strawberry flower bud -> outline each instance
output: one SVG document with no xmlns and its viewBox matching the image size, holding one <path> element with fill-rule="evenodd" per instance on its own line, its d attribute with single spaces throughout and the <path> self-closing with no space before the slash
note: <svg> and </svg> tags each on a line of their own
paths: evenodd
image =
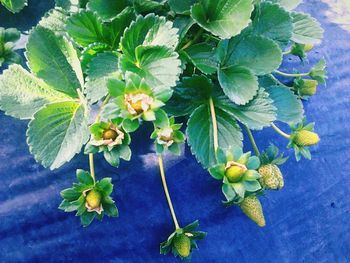
<svg viewBox="0 0 350 263">
<path fill-rule="evenodd" d="M 102 195 L 101 194 L 101 193 L 96 190 L 92 189 L 94 190 L 88 190 L 84 192 L 83 193 L 83 194 L 86 198 L 85 207 L 86 207 L 88 212 L 92 212 L 94 211 L 100 214 L 102 213 L 103 209 L 101 202 Z"/>
<path fill-rule="evenodd" d="M 247 168 L 246 166 L 236 162 L 230 161 L 232 162 L 227 163 L 226 167 L 226 171 L 225 174 L 228 179 L 230 183 L 235 183 L 239 182 L 242 178 L 242 177 L 247 170 Z"/>
<path fill-rule="evenodd" d="M 183 234 L 176 236 L 174 239 L 174 246 L 178 253 L 181 257 L 185 258 L 189 256 L 191 252 L 191 241 L 189 237 L 184 234 Z"/>
<path fill-rule="evenodd" d="M 308 96 L 312 96 L 316 94 L 318 85 L 318 81 L 310 79 L 296 79 L 294 83 L 294 89 L 296 90 L 300 97 Z"/>
<path fill-rule="evenodd" d="M 130 114 L 134 116 L 137 116 L 151 109 L 151 105 L 154 103 L 154 99 L 148 95 L 143 93 L 138 93 L 140 94 L 125 94 L 125 104 Z"/>
</svg>

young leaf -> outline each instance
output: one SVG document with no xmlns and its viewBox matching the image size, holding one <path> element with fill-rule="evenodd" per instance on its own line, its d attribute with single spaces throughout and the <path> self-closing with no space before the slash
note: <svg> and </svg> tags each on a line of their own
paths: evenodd
<svg viewBox="0 0 350 263">
<path fill-rule="evenodd" d="M 320 43 L 323 37 L 324 31 L 321 26 L 319 22 L 314 18 L 307 14 L 299 12 L 293 12 L 292 14 L 294 27 L 292 39 L 295 42 L 301 44 L 311 44 L 315 45 Z"/>
<path fill-rule="evenodd" d="M 31 119 L 36 111 L 38 111 L 43 105 L 57 101 L 66 100 L 70 98 L 64 94 L 57 91 L 49 86 L 41 80 L 37 78 L 18 65 L 11 65 L 0 77 L 0 109 L 10 116 L 22 119 Z"/>
<path fill-rule="evenodd" d="M 107 82 L 109 78 L 116 77 L 119 75 L 118 70 L 118 57 L 116 53 L 112 52 L 106 52 L 95 55 L 97 56 L 92 59 L 87 70 L 87 81 L 85 85 L 86 90 L 87 98 L 92 103 L 97 101 L 104 97 L 107 93 Z"/>
<path fill-rule="evenodd" d="M 102 19 L 108 21 L 114 18 L 128 6 L 128 1 L 126 0 L 89 0 L 87 7 L 90 10 L 97 13 Z"/>
<path fill-rule="evenodd" d="M 71 15 L 67 21 L 66 30 L 70 37 L 78 44 L 83 47 L 86 47 L 91 44 L 97 42 L 104 42 L 103 29 L 102 21 L 96 16 L 96 14 L 90 11 L 83 10 L 81 12 Z"/>
<path fill-rule="evenodd" d="M 141 16 L 138 16 L 136 21 L 132 23 L 128 29 L 124 33 L 123 37 L 121 41 L 121 46 L 123 53 L 132 58 L 136 57 L 135 51 L 138 46 L 164 46 L 174 50 L 178 43 L 178 29 L 173 27 L 173 22 L 167 21 L 164 17 L 160 17 L 150 14 L 145 17 Z"/>
<path fill-rule="evenodd" d="M 278 5 L 269 3 L 270 2 L 265 2 L 258 5 L 257 4 L 254 14 L 252 25 L 252 34 L 264 36 L 271 39 L 275 41 L 282 47 L 287 46 L 292 36 L 293 28 L 293 23 L 290 14 Z"/>
<path fill-rule="evenodd" d="M 175 86 L 181 72 L 180 63 L 177 53 L 168 48 L 159 46 L 150 47 L 140 46 L 136 48 L 135 56 L 136 56 L 134 61 L 127 56 L 121 56 L 120 63 L 121 68 L 124 72 L 128 71 L 136 73 L 145 79 L 147 83 L 151 86 L 154 93 L 157 97 L 163 97 L 162 101 L 165 101 L 169 99 L 172 93 L 171 88 Z"/>
<path fill-rule="evenodd" d="M 17 13 L 23 9 L 27 4 L 27 0 L 2 0 L 0 1 L 5 7 L 6 8 L 13 13 Z"/>
<path fill-rule="evenodd" d="M 73 101 L 66 101 L 47 105 L 35 114 L 33 120 L 29 123 L 27 135 L 31 153 L 34 155 L 35 159 L 45 167 L 50 167 L 50 169 L 56 169 L 72 159 L 74 155 L 80 152 L 83 145 L 87 142 L 89 135 L 88 122 L 84 106 L 77 102 Z"/>
<path fill-rule="evenodd" d="M 270 126 L 272 122 L 276 120 L 276 109 L 273 104 L 273 102 L 267 93 L 261 88 L 258 93 L 253 100 L 251 100 L 248 104 L 239 106 L 234 104 L 228 99 L 224 96 L 220 96 L 216 98 L 216 105 L 233 117 L 249 127 L 250 129 L 259 130 Z"/>
<path fill-rule="evenodd" d="M 200 26 L 223 39 L 228 39 L 239 34 L 242 30 L 248 26 L 250 22 L 250 17 L 253 10 L 253 5 L 252 0 L 204 0 L 192 6 L 191 13 L 192 17 Z"/>
<path fill-rule="evenodd" d="M 45 28 L 38 26 L 30 34 L 27 46 L 27 55 L 29 66 L 33 72 L 50 86 L 61 92 L 62 92 L 72 97 L 78 97 L 77 89 L 83 86 L 83 76 L 81 71 L 80 62 L 73 46 L 65 39 L 57 36 L 51 31 Z"/>
<path fill-rule="evenodd" d="M 165 1 L 167 0 L 133 0 L 134 7 L 137 12 L 140 13 L 150 12 L 163 7 Z"/>
<path fill-rule="evenodd" d="M 191 148 L 192 153 L 196 156 L 197 160 L 206 168 L 213 166 L 216 162 L 213 138 L 213 125 L 209 106 L 206 104 L 197 108 L 192 114 L 188 122 L 187 132 L 188 142 Z M 218 123 L 219 147 L 223 149 L 227 149 L 231 147 L 242 147 L 243 136 L 240 128 L 232 116 L 221 109 L 215 106 L 217 125 Z"/>
</svg>

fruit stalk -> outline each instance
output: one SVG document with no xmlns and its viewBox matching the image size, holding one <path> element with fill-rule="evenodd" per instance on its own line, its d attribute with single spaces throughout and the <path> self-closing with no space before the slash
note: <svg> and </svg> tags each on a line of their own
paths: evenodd
<svg viewBox="0 0 350 263">
<path fill-rule="evenodd" d="M 158 156 L 158 157 L 160 172 L 161 177 L 164 190 L 169 207 L 174 223 L 176 230 L 180 229 L 180 228 L 173 206 L 170 196 L 166 180 L 164 169 L 163 160 L 161 155 Z"/>
</svg>

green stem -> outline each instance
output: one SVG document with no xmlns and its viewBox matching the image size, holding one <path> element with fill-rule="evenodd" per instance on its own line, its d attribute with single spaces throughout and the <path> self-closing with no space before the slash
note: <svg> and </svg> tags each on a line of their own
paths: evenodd
<svg viewBox="0 0 350 263">
<path fill-rule="evenodd" d="M 215 155 L 219 147 L 218 134 L 218 126 L 216 116 L 215 108 L 214 104 L 213 99 L 214 98 L 210 97 L 209 102 L 211 114 L 212 121 L 213 127 L 213 140 L 215 153 Z"/>
<path fill-rule="evenodd" d="M 89 156 L 89 162 L 90 170 L 90 174 L 93 179 L 94 183 L 96 182 L 95 174 L 94 165 L 94 155 L 90 153 Z"/>
<path fill-rule="evenodd" d="M 254 150 L 256 156 L 258 157 L 260 156 L 260 152 L 257 145 L 252 133 L 250 129 L 245 125 L 244 126 L 246 130 L 250 141 Z"/>
<path fill-rule="evenodd" d="M 300 77 L 307 76 L 310 74 L 308 73 L 299 73 L 291 74 L 282 72 L 278 70 L 275 70 L 274 73 L 278 74 L 285 77 Z"/>
<path fill-rule="evenodd" d="M 164 190 L 169 207 L 176 230 L 180 229 L 180 228 L 173 206 L 170 196 L 169 191 L 167 185 L 164 169 L 163 160 L 161 155 L 158 156 L 158 157 L 160 172 L 161 177 Z"/>
<path fill-rule="evenodd" d="M 202 35 L 202 33 L 205 31 L 202 29 L 200 29 L 194 37 L 194 38 L 185 44 L 180 50 L 184 50 L 189 47 L 197 41 Z"/>
<path fill-rule="evenodd" d="M 284 137 L 288 139 L 290 139 L 291 136 L 288 134 L 284 132 L 280 129 L 273 123 L 271 125 L 274 130 L 278 133 Z"/>
<path fill-rule="evenodd" d="M 90 170 L 90 174 L 94 181 L 95 184 L 96 180 L 94 165 L 94 154 L 90 153 L 89 156 L 89 162 Z M 102 111 L 104 107 L 109 101 L 111 97 L 112 96 L 108 95 L 103 102 L 100 108 L 99 109 L 96 117 L 95 122 L 96 123 L 100 121 L 100 116 Z"/>
</svg>

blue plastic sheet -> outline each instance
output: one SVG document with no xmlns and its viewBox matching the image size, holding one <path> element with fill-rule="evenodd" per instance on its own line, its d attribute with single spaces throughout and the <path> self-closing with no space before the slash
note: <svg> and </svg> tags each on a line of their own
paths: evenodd
<svg viewBox="0 0 350 263">
<path fill-rule="evenodd" d="M 221 203 L 222 196 L 219 183 L 213 180 L 198 164 L 187 148 L 184 155 L 179 158 L 168 156 L 165 161 L 170 190 L 180 222 L 183 226 L 199 218 L 201 224 L 200 229 L 208 232 L 207 238 L 199 243 L 200 251 L 193 253 L 192 262 L 293 263 L 350 263 L 350 86 L 350 9 L 348 0 L 307 0 L 298 9 L 310 13 L 319 19 L 326 31 L 324 43 L 311 52 L 311 65 L 324 56 L 328 62 L 329 79 L 326 87 L 321 87 L 317 96 L 313 97 L 305 106 L 309 121 L 317 121 L 316 129 L 322 139 L 320 146 L 312 148 L 313 160 L 296 163 L 292 157 L 282 168 L 287 186 L 281 191 L 268 193 L 262 200 L 268 226 L 261 229 L 245 217 L 238 208 L 224 208 Z M 87 156 L 80 155 L 69 164 L 58 170 L 52 171 L 46 170 L 36 163 L 28 151 L 25 134 L 27 123 L 0 114 L 0 262 L 115 262 L 179 262 L 170 256 L 159 255 L 159 243 L 167 238 L 174 229 L 162 188 L 152 144 L 147 139 L 151 130 L 147 126 L 134 135 L 132 146 L 134 153 L 131 163 L 123 163 L 119 169 L 110 168 L 100 157 L 97 161 L 97 176 L 111 176 L 115 185 L 113 196 L 120 210 L 120 217 L 116 219 L 107 218 L 102 222 L 95 222 L 88 228 L 81 227 L 78 218 L 57 209 L 60 202 L 59 192 L 74 182 L 76 168 L 88 169 Z M 6 27 L 16 27 L 26 31 L 36 24 L 41 15 L 53 5 L 52 1 L 29 1 L 29 6 L 21 14 L 13 15 L 1 8 L 0 13 L 0 25 Z M 270 130 L 256 133 L 260 148 L 267 146 L 270 139 L 283 149 L 287 142 Z M 298 65 L 297 59 L 291 58 L 285 61 L 283 69 L 289 71 Z M 248 142 L 245 150 L 250 150 Z"/>
</svg>

